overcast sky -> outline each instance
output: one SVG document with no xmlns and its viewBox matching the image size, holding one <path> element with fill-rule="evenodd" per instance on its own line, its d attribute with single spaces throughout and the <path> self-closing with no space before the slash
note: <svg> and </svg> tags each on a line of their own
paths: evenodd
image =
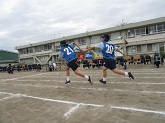
<svg viewBox="0 0 165 123">
<path fill-rule="evenodd" d="M 56 38 L 78 34 L 88 31 L 88 32 L 97 30 L 107 28 L 113 27 L 122 23 L 122 21 L 125 23 L 131 23 L 146 20 L 162 17 L 165 17 L 165 0 L 104 0 L 0 0 L 0 49 L 17 52 L 14 48 L 17 46 L 49 40 Z"/>
</svg>

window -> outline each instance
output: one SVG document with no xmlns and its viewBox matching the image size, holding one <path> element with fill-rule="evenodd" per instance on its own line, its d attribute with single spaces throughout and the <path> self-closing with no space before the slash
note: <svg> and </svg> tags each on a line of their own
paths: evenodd
<svg viewBox="0 0 165 123">
<path fill-rule="evenodd" d="M 129 29 L 127 32 L 127 37 L 129 38 L 133 38 L 135 33 L 134 34 L 134 29 Z"/>
<path fill-rule="evenodd" d="M 141 35 L 146 35 L 146 28 L 141 28 Z"/>
<path fill-rule="evenodd" d="M 70 43 L 74 42 L 74 40 L 70 40 L 66 42 L 68 43 L 66 44 L 72 44 Z"/>
<path fill-rule="evenodd" d="M 135 54 L 137 49 L 137 47 L 135 46 L 131 46 L 127 47 L 127 53 L 130 54 Z"/>
<path fill-rule="evenodd" d="M 135 29 L 136 36 L 139 36 L 146 35 L 146 28 L 145 27 L 141 28 Z"/>
<path fill-rule="evenodd" d="M 55 46 L 56 53 L 57 52 L 61 51 L 60 50 L 60 46 Z"/>
<path fill-rule="evenodd" d="M 119 32 L 114 32 L 112 33 L 111 34 L 111 38 L 112 40 L 119 39 L 120 36 L 121 38 L 121 33 Z"/>
<path fill-rule="evenodd" d="M 165 24 L 162 24 L 163 31 L 165 32 Z"/>
<path fill-rule="evenodd" d="M 82 40 L 81 38 L 81 43 L 82 45 L 86 45 L 86 39 L 84 37 Z"/>
<path fill-rule="evenodd" d="M 160 52 L 165 52 L 165 47 L 164 43 L 160 43 L 162 44 L 159 44 L 159 48 Z"/>
<path fill-rule="evenodd" d="M 128 48 L 127 46 L 127 53 L 131 53 L 131 49 L 133 49 L 129 46 Z"/>
<path fill-rule="evenodd" d="M 161 52 L 165 52 L 165 50 L 164 46 L 160 46 L 162 47 L 159 47 L 160 51 Z"/>
<path fill-rule="evenodd" d="M 42 46 L 37 46 L 36 48 L 36 52 L 40 52 L 45 48 Z"/>
<path fill-rule="evenodd" d="M 96 43 L 95 42 L 95 36 L 92 36 L 90 39 L 90 44 Z"/>
<path fill-rule="evenodd" d="M 91 44 L 97 43 L 100 42 L 100 35 L 98 36 L 99 35 L 95 36 L 92 36 L 91 39 Z"/>
<path fill-rule="evenodd" d="M 27 50 L 28 52 L 26 53 L 33 53 L 33 49 L 31 48 L 27 48 Z"/>
<path fill-rule="evenodd" d="M 141 34 L 140 27 L 139 29 L 135 29 L 135 32 L 136 36 L 140 36 Z"/>
<path fill-rule="evenodd" d="M 44 52 L 45 51 L 50 50 L 52 49 L 52 45 L 50 44 L 45 44 L 43 47 Z"/>
<path fill-rule="evenodd" d="M 157 31 L 160 32 L 164 29 L 163 28 L 162 24 L 158 24 L 160 25 L 157 25 Z"/>
<path fill-rule="evenodd" d="M 148 28 L 149 34 L 154 34 L 156 31 L 156 25 L 152 25 L 154 26 L 149 26 Z"/>
<path fill-rule="evenodd" d="M 48 49 L 51 50 L 52 49 L 52 45 L 50 44 L 48 44 Z"/>
<path fill-rule="evenodd" d="M 158 52 L 158 44 L 154 43 L 156 44 L 152 44 L 152 51 L 157 52 Z"/>
<path fill-rule="evenodd" d="M 55 46 L 60 46 L 60 42 L 55 42 Z"/>
<path fill-rule="evenodd" d="M 147 52 L 147 48 L 146 44 L 142 45 L 141 44 L 141 48 L 142 52 Z"/>
<path fill-rule="evenodd" d="M 148 44 L 147 47 L 147 51 L 152 51 L 152 44 Z"/>
<path fill-rule="evenodd" d="M 165 24 L 161 24 L 157 25 L 157 31 L 160 33 L 165 32 Z"/>
<path fill-rule="evenodd" d="M 132 46 L 132 52 L 136 52 L 136 46 Z"/>
<path fill-rule="evenodd" d="M 82 38 L 78 39 L 78 44 L 81 45 L 86 45 L 86 38 Z"/>
<path fill-rule="evenodd" d="M 137 52 L 142 52 L 142 50 L 141 45 L 138 45 L 137 48 Z"/>
<path fill-rule="evenodd" d="M 22 49 L 21 52 L 23 54 L 33 53 L 33 52 L 32 48 L 25 48 L 27 49 Z"/>
<path fill-rule="evenodd" d="M 42 62 L 46 62 L 47 61 L 49 57 L 47 56 L 38 56 L 38 59 Z"/>
</svg>

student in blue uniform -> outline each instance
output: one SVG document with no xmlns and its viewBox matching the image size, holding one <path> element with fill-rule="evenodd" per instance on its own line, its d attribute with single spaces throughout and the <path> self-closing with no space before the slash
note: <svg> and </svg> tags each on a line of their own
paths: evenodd
<svg viewBox="0 0 165 123">
<path fill-rule="evenodd" d="M 101 37 L 101 42 L 99 43 L 95 46 L 88 49 L 82 51 L 86 52 L 90 50 L 93 50 L 97 48 L 101 49 L 102 51 L 104 63 L 103 70 L 102 68 L 103 72 L 103 79 L 99 80 L 101 83 L 106 84 L 107 70 L 108 69 L 109 69 L 115 73 L 120 75 L 124 75 L 129 77 L 130 78 L 134 79 L 134 78 L 131 72 L 125 72 L 116 68 L 116 63 L 114 59 L 115 50 L 116 51 L 122 53 L 120 54 L 125 54 L 119 50 L 115 45 L 110 43 L 109 41 L 108 43 L 109 39 L 109 35 L 107 34 L 102 34 Z"/>
<path fill-rule="evenodd" d="M 65 60 L 67 61 L 66 72 L 67 78 L 65 84 L 71 83 L 70 82 L 70 73 L 69 68 L 71 68 L 74 72 L 76 74 L 82 77 L 87 79 L 90 83 L 92 86 L 92 81 L 90 77 L 91 76 L 88 76 L 84 74 L 76 68 L 78 68 L 77 58 L 76 54 L 74 50 L 75 45 L 76 46 L 81 50 L 82 50 L 77 43 L 74 42 L 70 44 L 67 44 L 66 41 L 62 41 L 61 43 L 60 41 L 60 45 L 61 47 L 58 59 L 61 60 Z"/>
</svg>

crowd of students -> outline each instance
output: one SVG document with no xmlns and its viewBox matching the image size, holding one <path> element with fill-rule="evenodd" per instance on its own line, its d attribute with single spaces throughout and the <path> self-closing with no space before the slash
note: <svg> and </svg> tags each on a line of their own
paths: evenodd
<svg viewBox="0 0 165 123">
<path fill-rule="evenodd" d="M 40 71 L 42 68 L 41 64 L 33 64 L 29 65 L 25 64 L 21 65 L 22 64 L 14 65 L 9 64 L 8 66 L 0 66 L 0 71 L 2 72 L 6 72 L 6 70 L 9 74 L 13 74 L 14 71 L 20 72 L 23 71 L 32 71 L 33 70 Z"/>
</svg>

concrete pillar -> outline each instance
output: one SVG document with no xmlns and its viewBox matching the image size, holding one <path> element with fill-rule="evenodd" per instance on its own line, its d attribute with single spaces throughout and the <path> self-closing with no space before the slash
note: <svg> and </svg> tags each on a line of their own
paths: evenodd
<svg viewBox="0 0 165 123">
<path fill-rule="evenodd" d="M 126 55 L 127 55 L 126 46 L 126 31 L 124 30 L 122 30 L 121 33 L 122 38 L 120 39 L 122 39 L 123 51 L 125 54 Z"/>
</svg>

